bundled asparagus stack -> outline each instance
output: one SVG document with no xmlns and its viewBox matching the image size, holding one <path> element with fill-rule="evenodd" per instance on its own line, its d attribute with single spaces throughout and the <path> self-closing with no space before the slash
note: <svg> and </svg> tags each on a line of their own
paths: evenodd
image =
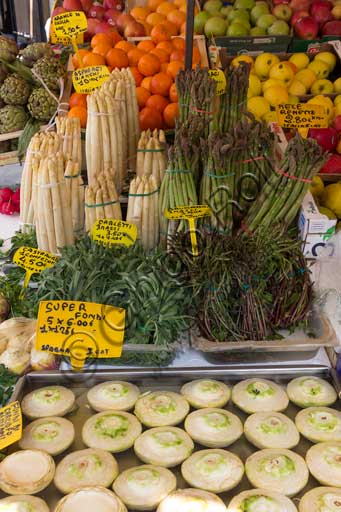
<svg viewBox="0 0 341 512">
<path fill-rule="evenodd" d="M 121 209 L 119 201 L 119 197 L 112 176 L 112 172 L 108 171 L 104 171 L 95 178 L 94 179 L 92 184 L 85 188 L 85 202 L 86 232 L 90 231 L 97 220 L 111 218 L 121 220 L 122 218 Z"/>
<path fill-rule="evenodd" d="M 157 182 L 153 175 L 139 177 L 138 176 L 130 182 L 127 217 L 127 222 L 137 225 L 138 234 L 138 238 L 145 249 L 152 249 L 158 245 L 159 239 L 159 190 Z"/>
<path fill-rule="evenodd" d="M 68 165 L 65 161 L 62 151 L 41 159 L 38 172 L 37 181 L 37 191 L 34 195 L 34 204 L 36 231 L 38 246 L 41 249 L 56 254 L 62 247 L 74 244 L 74 236 L 72 222 L 71 205 L 70 198 L 67 192 L 66 182 L 64 177 L 65 169 Z"/>
<path fill-rule="evenodd" d="M 156 128 L 153 132 L 149 130 L 142 132 L 138 143 L 136 169 L 136 175 L 140 177 L 153 175 L 158 186 L 161 184 L 167 164 L 166 157 L 166 140 L 163 130 L 158 131 Z"/>
<path fill-rule="evenodd" d="M 79 164 L 79 173 L 82 168 L 82 157 L 81 134 L 81 126 L 79 118 L 69 118 L 65 116 L 57 116 L 56 119 L 56 132 L 61 136 L 63 140 L 62 151 L 66 159 Z"/>
</svg>

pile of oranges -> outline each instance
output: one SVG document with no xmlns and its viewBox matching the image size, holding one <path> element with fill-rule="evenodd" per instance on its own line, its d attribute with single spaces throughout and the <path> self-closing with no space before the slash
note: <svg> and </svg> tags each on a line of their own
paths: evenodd
<svg viewBox="0 0 341 512">
<path fill-rule="evenodd" d="M 137 6 L 131 9 L 130 13 L 138 22 L 143 24 L 145 28 L 146 34 L 152 36 L 155 27 L 161 25 L 165 27 L 171 36 L 181 35 L 185 35 L 186 22 L 187 0 L 175 0 L 171 1 L 161 0 L 146 0 L 146 6 Z"/>
</svg>

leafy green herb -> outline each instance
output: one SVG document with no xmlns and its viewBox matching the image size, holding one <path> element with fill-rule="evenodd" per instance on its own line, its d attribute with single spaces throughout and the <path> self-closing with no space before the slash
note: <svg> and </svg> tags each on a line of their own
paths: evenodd
<svg viewBox="0 0 341 512">
<path fill-rule="evenodd" d="M 8 401 L 11 397 L 16 383 L 18 379 L 18 376 L 12 373 L 2 364 L 0 364 L 0 407 L 5 406 Z"/>
</svg>

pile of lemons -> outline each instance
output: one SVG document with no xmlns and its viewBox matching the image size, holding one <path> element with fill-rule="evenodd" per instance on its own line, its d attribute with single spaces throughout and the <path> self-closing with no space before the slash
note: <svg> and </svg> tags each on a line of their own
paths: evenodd
<svg viewBox="0 0 341 512">
<path fill-rule="evenodd" d="M 341 182 L 333 183 L 325 186 L 323 181 L 320 176 L 315 176 L 311 185 L 310 190 L 314 198 L 319 209 L 320 213 L 326 215 L 330 219 L 341 219 Z"/>
</svg>

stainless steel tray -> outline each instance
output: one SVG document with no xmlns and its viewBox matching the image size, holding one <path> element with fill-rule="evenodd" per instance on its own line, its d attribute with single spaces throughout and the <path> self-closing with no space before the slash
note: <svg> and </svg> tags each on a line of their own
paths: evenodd
<svg viewBox="0 0 341 512">
<path fill-rule="evenodd" d="M 209 377 L 221 380 L 232 385 L 240 380 L 256 376 L 270 379 L 284 386 L 290 379 L 303 375 L 315 375 L 326 379 L 333 384 L 341 399 L 341 388 L 335 371 L 324 366 L 297 365 L 290 368 L 259 367 L 249 368 L 245 366 L 238 366 L 233 368 L 219 367 L 208 369 L 192 369 L 182 368 L 174 369 L 130 370 L 103 371 L 78 373 L 66 372 L 35 372 L 22 377 L 18 382 L 11 400 L 21 400 L 23 396 L 32 390 L 45 385 L 56 384 L 64 385 L 73 390 L 77 398 L 77 408 L 66 417 L 74 423 L 76 434 L 76 438 L 70 449 L 55 458 L 56 464 L 69 452 L 85 448 L 81 438 L 82 425 L 94 413 L 87 402 L 86 395 L 89 388 L 100 382 L 114 379 L 125 380 L 136 383 L 142 391 L 160 389 L 178 391 L 185 382 L 198 378 Z M 236 454 L 245 462 L 246 458 L 257 450 L 242 436 L 238 441 L 226 449 Z M 119 454 L 115 454 L 121 471 L 141 463 L 132 450 Z M 39 495 L 49 504 L 52 512 L 57 502 L 63 495 L 52 484 Z M 251 487 L 245 475 L 242 482 L 230 492 L 220 495 L 227 505 L 231 498 L 238 493 Z M 303 456 L 311 445 L 309 441 L 302 438 L 295 451 Z M 305 489 L 294 498 L 295 503 L 308 490 L 319 484 L 311 476 Z M 247 416 L 230 402 L 225 408 L 238 415 L 244 423 Z M 174 469 L 179 488 L 188 487 L 181 475 L 180 466 Z M 291 403 L 285 412 L 292 420 L 300 409 Z M 17 451 L 18 447 L 14 445 L 9 448 L 9 452 Z M 335 407 L 341 408 L 340 399 Z M 196 450 L 205 448 L 197 445 Z"/>
</svg>

